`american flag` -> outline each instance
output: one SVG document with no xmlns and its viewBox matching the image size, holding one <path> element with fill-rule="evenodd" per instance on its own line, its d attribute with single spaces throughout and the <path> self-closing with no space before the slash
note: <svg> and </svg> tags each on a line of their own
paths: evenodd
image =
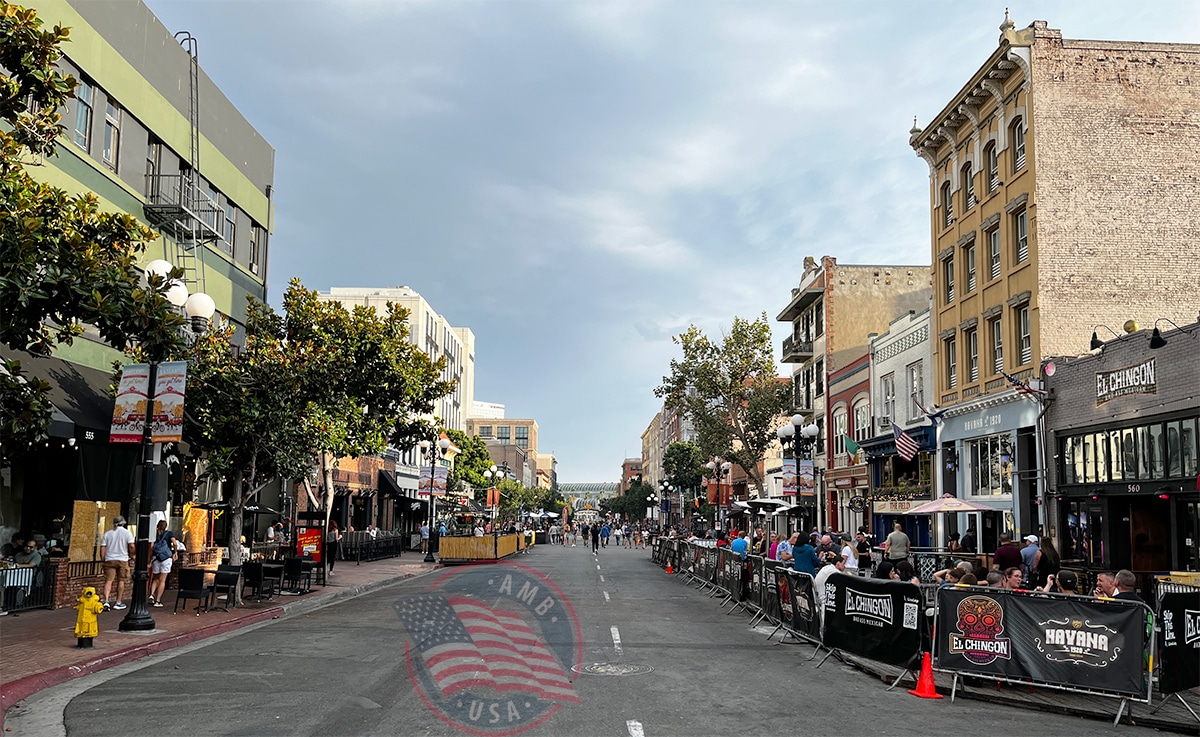
<svg viewBox="0 0 1200 737">
<path fill-rule="evenodd" d="M 1012 375 L 1005 372 L 1001 372 L 1005 379 L 1009 382 L 1010 386 L 1023 396 L 1029 396 L 1039 400 L 1045 393 L 1044 391 L 1032 388 L 1029 384 L 1018 379 Z"/>
<path fill-rule="evenodd" d="M 579 703 L 579 699 L 562 666 L 519 614 L 493 610 L 478 600 L 464 596 L 447 597 L 438 593 L 409 597 L 396 604 L 396 609 L 443 699 L 459 691 L 475 688 L 491 688 L 498 692 L 518 691 L 531 693 L 545 699 Z"/>
<path fill-rule="evenodd" d="M 896 448 L 899 455 L 906 461 L 910 461 L 920 449 L 919 444 L 910 436 L 897 425 L 893 421 L 892 425 Z"/>
</svg>

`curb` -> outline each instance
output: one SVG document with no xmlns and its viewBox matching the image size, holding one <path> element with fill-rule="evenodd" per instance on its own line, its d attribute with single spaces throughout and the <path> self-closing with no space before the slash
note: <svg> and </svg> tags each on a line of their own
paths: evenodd
<svg viewBox="0 0 1200 737">
<path fill-rule="evenodd" d="M 60 667 L 23 677 L 0 686 L 0 733 L 4 728 L 5 715 L 11 707 L 43 690 L 126 663 L 261 622 L 301 614 L 368 593 L 410 579 L 434 573 L 441 568 L 440 564 L 429 570 L 416 573 L 407 573 L 334 591 L 325 596 L 280 605 L 256 611 L 191 631 L 110 653 L 88 662 Z"/>
</svg>

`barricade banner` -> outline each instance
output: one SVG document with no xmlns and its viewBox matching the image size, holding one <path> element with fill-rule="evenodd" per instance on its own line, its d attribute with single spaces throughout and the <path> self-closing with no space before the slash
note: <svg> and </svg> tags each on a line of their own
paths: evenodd
<svg viewBox="0 0 1200 737">
<path fill-rule="evenodd" d="M 841 650 L 873 660 L 913 670 L 919 667 L 921 654 L 921 594 L 918 586 L 909 583 L 869 579 L 843 573 L 835 573 L 827 579 L 823 594 L 824 624 L 822 642 L 826 647 Z"/>
<path fill-rule="evenodd" d="M 1140 603 L 1061 596 L 1039 595 L 977 587 L 942 587 L 937 593 L 937 617 L 935 655 L 940 668 L 969 673 L 1030 680 L 1047 684 L 1147 698 L 1149 680 L 1144 656 L 1148 608 Z"/>
<path fill-rule="evenodd" d="M 820 640 L 821 634 L 820 612 L 814 596 L 814 578 L 807 573 L 787 570 L 788 575 L 792 609 L 792 620 L 789 624 L 795 631 L 815 640 Z"/>
<path fill-rule="evenodd" d="M 705 580 L 715 585 L 718 583 L 718 548 L 705 548 Z"/>
<path fill-rule="evenodd" d="M 740 557 L 733 553 L 727 548 L 718 548 L 718 558 L 720 570 L 718 584 L 723 591 L 736 598 L 740 592 Z"/>
<path fill-rule="evenodd" d="M 689 544 L 690 553 L 689 554 L 692 562 L 690 571 L 693 576 L 703 577 L 703 558 L 702 549 L 698 546 Z"/>
<path fill-rule="evenodd" d="M 680 563 L 680 540 L 669 540 L 668 551 L 670 564 L 673 570 L 678 570 Z"/>
<path fill-rule="evenodd" d="M 665 542 L 663 538 L 659 537 L 652 542 L 652 561 L 661 567 L 665 568 L 664 544 Z"/>
<path fill-rule="evenodd" d="M 1181 593 L 1167 593 L 1162 595 L 1158 616 L 1162 626 L 1161 652 L 1160 659 L 1161 668 L 1159 690 L 1162 694 L 1171 694 L 1200 686 L 1200 591 Z"/>
<path fill-rule="evenodd" d="M 762 573 L 763 579 L 759 602 L 761 610 L 773 620 L 778 621 L 780 616 L 779 594 L 777 580 L 777 572 L 784 567 L 780 562 L 771 560 L 763 560 L 763 569 Z"/>
<path fill-rule="evenodd" d="M 748 599 L 761 608 L 763 582 L 762 578 L 764 561 L 762 557 L 758 556 L 750 556 L 749 562 Z"/>
<path fill-rule="evenodd" d="M 781 623 L 790 628 L 794 628 L 793 620 L 795 608 L 795 600 L 791 593 L 792 588 L 791 569 L 786 567 L 782 564 L 778 564 L 774 569 L 774 576 L 776 595 L 777 615 Z"/>
</svg>

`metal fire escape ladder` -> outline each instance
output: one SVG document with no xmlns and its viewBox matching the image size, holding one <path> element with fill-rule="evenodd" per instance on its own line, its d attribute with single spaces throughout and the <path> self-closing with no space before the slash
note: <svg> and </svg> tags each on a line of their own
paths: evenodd
<svg viewBox="0 0 1200 737">
<path fill-rule="evenodd" d="M 198 178 L 200 167 L 198 40 L 187 31 L 180 31 L 174 35 L 189 57 L 189 77 L 188 120 L 190 128 L 190 146 L 189 167 L 182 174 L 181 188 L 187 198 L 195 201 L 195 217 L 189 218 L 185 225 L 190 232 L 184 237 L 175 239 L 176 246 L 174 263 L 183 270 L 183 278 L 190 292 L 205 292 L 204 273 L 202 255 L 196 251 L 197 246 L 210 240 L 204 231 L 204 212 L 200 212 L 208 197 L 200 190 Z"/>
</svg>

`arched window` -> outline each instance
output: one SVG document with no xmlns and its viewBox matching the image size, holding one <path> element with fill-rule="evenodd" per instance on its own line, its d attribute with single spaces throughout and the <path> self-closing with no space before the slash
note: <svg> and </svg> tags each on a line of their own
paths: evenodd
<svg viewBox="0 0 1200 737">
<path fill-rule="evenodd" d="M 847 424 L 848 417 L 845 405 L 841 404 L 834 409 L 832 415 L 832 424 L 834 435 L 834 454 L 839 455 L 846 454 L 847 450 L 845 444 L 848 429 Z"/>
<path fill-rule="evenodd" d="M 941 195 L 941 202 L 943 209 L 943 227 L 948 228 L 954 222 L 953 211 L 953 206 L 951 194 L 951 186 L 949 182 L 942 184 Z"/>
<path fill-rule="evenodd" d="M 1014 172 L 1024 167 L 1025 163 L 1025 136 L 1023 122 L 1021 118 L 1017 118 L 1011 127 L 1010 144 L 1012 155 L 1013 170 Z"/>
<path fill-rule="evenodd" d="M 992 142 L 985 149 L 984 155 L 986 170 L 986 187 L 989 194 L 995 191 L 998 187 L 1000 183 L 999 175 L 998 156 L 996 144 Z"/>
<path fill-rule="evenodd" d="M 976 203 L 976 199 L 972 166 L 968 162 L 962 169 L 961 173 L 963 185 L 964 212 L 974 207 Z"/>
<path fill-rule="evenodd" d="M 870 401 L 868 397 L 864 397 L 855 401 L 853 408 L 854 420 L 854 439 L 860 443 L 872 437 L 873 431 L 871 426 L 870 409 Z"/>
</svg>

